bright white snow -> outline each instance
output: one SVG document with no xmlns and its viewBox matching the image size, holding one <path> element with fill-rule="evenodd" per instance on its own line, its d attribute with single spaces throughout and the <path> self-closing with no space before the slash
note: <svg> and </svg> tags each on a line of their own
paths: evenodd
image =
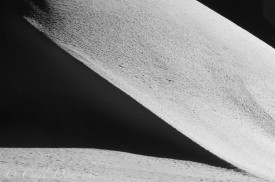
<svg viewBox="0 0 275 182">
<path fill-rule="evenodd" d="M 121 89 L 185 135 L 213 153 L 240 168 L 257 175 L 275 180 L 275 79 L 275 51 L 270 47 L 255 37 L 226 19 L 194 0 L 47 0 L 49 8 L 44 11 L 33 5 L 33 14 L 26 18 L 30 23 L 43 32 L 57 44 L 113 84 Z"/>
<path fill-rule="evenodd" d="M 207 181 L 212 182 L 225 181 L 232 182 L 236 181 L 249 182 L 264 182 L 265 180 L 231 170 L 227 170 L 197 163 L 192 162 L 158 158 L 141 156 L 119 152 L 90 149 L 10 149 L 0 149 L 0 182 L 46 182 L 50 181 L 61 182 L 108 182 L 112 181 L 123 182 L 154 182 L 158 181 L 167 182 L 194 182 Z"/>
</svg>

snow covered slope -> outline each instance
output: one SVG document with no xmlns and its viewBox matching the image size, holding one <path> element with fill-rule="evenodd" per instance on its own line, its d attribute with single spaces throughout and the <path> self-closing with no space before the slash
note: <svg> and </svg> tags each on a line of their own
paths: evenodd
<svg viewBox="0 0 275 182">
<path fill-rule="evenodd" d="M 139 182 L 162 181 L 181 182 L 186 181 L 190 182 L 209 181 L 213 182 L 220 181 L 226 181 L 231 182 L 236 181 L 259 182 L 264 182 L 265 180 L 233 171 L 192 162 L 158 158 L 141 156 L 119 152 L 90 149 L 19 149 L 5 148 L 7 149 L 0 149 L 0 155 L 1 159 L 0 166 L 0 182 L 35 182 L 39 181 L 44 182 L 52 181 L 61 182 L 86 182 L 90 181 L 105 182 L 114 181 Z"/>
<path fill-rule="evenodd" d="M 275 78 L 275 51 L 270 47 L 255 37 L 226 19 L 194 0 L 52 0 L 46 0 L 46 7 L 39 7 L 30 2 L 33 12 L 25 17 L 30 23 L 43 32 L 57 44 L 107 80 L 135 99 L 178 130 L 214 154 L 240 168 L 257 175 L 275 180 Z"/>
</svg>

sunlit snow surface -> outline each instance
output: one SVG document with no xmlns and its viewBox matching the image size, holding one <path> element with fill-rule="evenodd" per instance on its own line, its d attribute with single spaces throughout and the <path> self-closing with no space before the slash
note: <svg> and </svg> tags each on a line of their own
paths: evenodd
<svg viewBox="0 0 275 182">
<path fill-rule="evenodd" d="M 178 130 L 214 154 L 240 168 L 253 174 L 275 180 L 275 79 L 275 50 L 255 37 L 226 19 L 194 0 L 47 0 L 47 8 L 41 9 L 31 3 L 34 12 L 26 18 L 30 23 L 43 32 L 57 44 L 79 60 L 113 84 L 135 99 Z"/>
<path fill-rule="evenodd" d="M 119 152 L 90 149 L 0 149 L 0 154 L 1 158 L 0 165 L 0 182 L 46 182 L 50 181 L 63 182 L 84 182 L 88 181 L 105 182 L 115 181 L 120 182 L 139 182 L 162 181 L 181 182 L 186 181 L 190 182 L 209 181 L 213 182 L 220 181 L 226 181 L 231 182 L 235 181 L 260 182 L 265 180 L 241 173 L 233 171 L 192 162 L 158 158 L 141 156 Z"/>
</svg>

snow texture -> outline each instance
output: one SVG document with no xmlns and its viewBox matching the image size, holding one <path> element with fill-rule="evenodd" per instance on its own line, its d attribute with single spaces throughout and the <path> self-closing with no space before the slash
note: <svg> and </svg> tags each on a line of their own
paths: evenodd
<svg viewBox="0 0 275 182">
<path fill-rule="evenodd" d="M 242 169 L 259 176 L 275 180 L 275 120 L 275 53 L 274 49 L 247 32 L 208 8 L 194 0 L 47 0 L 48 9 L 42 9 L 32 4 L 33 12 L 26 19 L 39 30 L 43 32 L 58 45 L 110 82 L 138 101 L 176 129 L 219 157 Z"/>
<path fill-rule="evenodd" d="M 115 181 L 120 182 L 154 182 L 158 181 L 163 182 L 181 182 L 185 181 L 192 182 L 210 181 L 213 182 L 224 181 L 231 182 L 235 181 L 250 182 L 264 182 L 265 180 L 231 170 L 227 170 L 219 168 L 192 162 L 141 156 L 119 152 L 90 149 L 14 149 L 11 148 L 7 149 L 0 149 L 0 155 L 1 159 L 0 164 L 0 182 L 46 182 L 50 181 L 61 182 L 84 182 L 88 181 L 105 182 Z"/>
</svg>

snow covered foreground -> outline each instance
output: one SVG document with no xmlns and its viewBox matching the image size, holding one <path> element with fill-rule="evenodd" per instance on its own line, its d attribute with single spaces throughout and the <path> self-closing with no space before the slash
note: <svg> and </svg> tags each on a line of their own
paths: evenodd
<svg viewBox="0 0 275 182">
<path fill-rule="evenodd" d="M 0 165 L 0 182 L 46 182 L 50 181 L 63 182 L 83 182 L 87 181 L 108 182 L 113 181 L 124 182 L 139 182 L 162 181 L 181 182 L 186 181 L 190 182 L 209 181 L 213 182 L 218 181 L 233 181 L 262 182 L 266 181 L 249 175 L 236 172 L 232 170 L 227 170 L 197 163 L 191 162 L 142 156 L 120 152 L 91 149 L 15 149 L 8 148 L 4 149 L 0 149 L 0 154 L 1 158 Z"/>
<path fill-rule="evenodd" d="M 47 7 L 41 8 L 30 2 L 33 11 L 25 18 L 38 29 L 43 32 L 58 45 L 113 84 L 135 99 L 182 133 L 221 158 L 242 169 L 259 176 L 275 180 L 275 78 L 275 50 L 255 37 L 226 19 L 194 0 L 50 0 L 46 0 Z"/>
</svg>

